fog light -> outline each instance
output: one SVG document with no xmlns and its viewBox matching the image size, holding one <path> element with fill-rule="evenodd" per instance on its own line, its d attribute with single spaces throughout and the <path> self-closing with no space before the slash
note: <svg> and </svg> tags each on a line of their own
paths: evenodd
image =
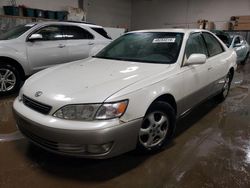
<svg viewBox="0 0 250 188">
<path fill-rule="evenodd" d="M 112 143 L 106 143 L 108 144 L 96 145 L 88 145 L 87 148 L 87 152 L 94 154 L 100 154 L 108 152 L 111 148 L 112 147 Z"/>
</svg>

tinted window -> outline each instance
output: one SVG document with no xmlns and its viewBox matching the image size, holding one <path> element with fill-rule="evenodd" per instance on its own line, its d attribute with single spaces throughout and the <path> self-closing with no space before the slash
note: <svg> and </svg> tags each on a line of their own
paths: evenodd
<svg viewBox="0 0 250 188">
<path fill-rule="evenodd" d="M 43 38 L 41 39 L 46 41 L 53 40 L 62 40 L 63 38 L 62 30 L 61 30 L 60 26 L 47 26 L 43 28 L 36 32 L 36 34 L 41 34 Z"/>
<path fill-rule="evenodd" d="M 208 33 L 203 33 L 203 34 L 208 50 L 210 58 L 212 56 L 214 56 L 223 52 L 224 50 L 219 42 L 215 37 Z"/>
<path fill-rule="evenodd" d="M 231 38 L 226 37 L 228 36 L 222 35 L 216 35 L 229 47 L 231 42 L 230 39 Z"/>
<path fill-rule="evenodd" d="M 65 38 L 70 40 L 79 39 L 92 39 L 94 38 L 92 34 L 84 29 L 76 26 L 63 26 L 64 34 Z"/>
<path fill-rule="evenodd" d="M 104 37 L 108 39 L 112 39 L 111 38 L 103 28 L 90 27 L 92 28 L 90 29 L 92 29 Z"/>
<path fill-rule="evenodd" d="M 234 45 L 242 43 L 240 41 L 240 38 L 238 37 L 236 37 L 234 43 Z"/>
<path fill-rule="evenodd" d="M 186 56 L 188 59 L 191 54 L 195 54 L 199 53 L 200 54 L 206 54 L 204 55 L 208 56 L 207 50 L 203 39 L 200 33 L 193 33 L 195 34 L 191 34 L 187 42 L 186 47 Z"/>
<path fill-rule="evenodd" d="M 140 32 L 136 33 L 132 33 L 124 35 L 113 42 L 105 48 L 100 52 L 98 53 L 96 57 L 101 58 L 121 60 L 128 61 L 147 62 L 152 63 L 161 63 L 168 64 L 176 62 L 179 55 L 180 48 L 182 44 L 183 34 L 181 33 L 156 32 L 155 32 Z"/>
</svg>

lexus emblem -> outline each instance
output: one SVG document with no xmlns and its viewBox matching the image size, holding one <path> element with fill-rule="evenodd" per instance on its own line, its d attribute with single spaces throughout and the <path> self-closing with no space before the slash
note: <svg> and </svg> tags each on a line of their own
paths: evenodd
<svg viewBox="0 0 250 188">
<path fill-rule="evenodd" d="M 39 97 L 44 93 L 41 91 L 39 91 L 35 93 L 35 97 Z"/>
</svg>

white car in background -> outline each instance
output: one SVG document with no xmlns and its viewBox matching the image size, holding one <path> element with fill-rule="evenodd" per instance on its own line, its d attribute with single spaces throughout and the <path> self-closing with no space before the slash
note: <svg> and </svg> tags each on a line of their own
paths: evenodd
<svg viewBox="0 0 250 188">
<path fill-rule="evenodd" d="M 249 45 L 245 39 L 240 35 L 232 35 L 231 37 L 231 41 L 230 48 L 234 49 L 236 51 L 237 57 L 237 62 L 242 63 L 240 64 L 245 64 L 249 56 Z"/>
<path fill-rule="evenodd" d="M 34 23 L 18 26 L 5 33 L 0 35 L 0 96 L 10 94 L 19 89 L 21 81 L 25 79 L 25 77 L 31 75 L 40 70 L 56 65 L 72 61 L 83 59 L 95 54 L 112 41 L 111 39 L 103 28 L 103 27 L 97 25 L 80 22 L 40 22 L 38 23 Z"/>
<path fill-rule="evenodd" d="M 176 119 L 187 113 L 194 107 L 210 97 L 215 96 L 222 100 L 227 97 L 236 67 L 236 54 L 234 50 L 227 48 L 225 44 L 209 31 L 201 30 L 173 29 L 163 29 L 159 30 L 147 30 L 127 33 L 113 42 L 98 53 L 95 57 L 47 69 L 32 76 L 26 81 L 13 105 L 14 112 L 19 130 L 34 143 L 43 148 L 55 153 L 92 158 L 109 158 L 137 148 L 144 151 L 155 151 L 160 149 L 170 141 L 174 132 Z"/>
</svg>

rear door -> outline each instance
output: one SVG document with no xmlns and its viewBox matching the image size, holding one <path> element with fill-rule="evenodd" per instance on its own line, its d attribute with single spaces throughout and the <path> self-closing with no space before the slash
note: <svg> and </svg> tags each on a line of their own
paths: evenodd
<svg viewBox="0 0 250 188">
<path fill-rule="evenodd" d="M 212 95 L 219 91 L 220 91 L 223 86 L 224 82 L 224 79 L 227 74 L 228 64 L 228 54 L 227 52 L 219 41 L 211 34 L 207 32 L 203 32 L 202 34 L 206 44 L 208 51 L 208 58 L 207 60 L 208 70 L 207 74 L 209 75 L 208 78 L 209 82 L 211 83 L 209 91 L 209 95 Z"/>
<path fill-rule="evenodd" d="M 94 36 L 88 31 L 78 26 L 73 26 L 69 25 L 69 26 L 64 25 L 63 28 L 64 37 L 67 39 L 67 45 L 69 53 L 68 57 L 68 61 L 73 61 L 83 59 L 89 57 L 90 53 L 90 49 L 95 45 L 94 38 Z"/>
<path fill-rule="evenodd" d="M 42 35 L 42 39 L 38 41 L 38 40 L 32 42 L 28 41 L 26 43 L 27 50 L 27 54 L 29 61 L 31 68 L 32 66 L 33 72 L 35 72 L 53 65 L 64 63 L 68 62 L 68 51 L 65 39 L 64 39 L 61 27 L 58 25 L 49 25 L 41 28 L 33 33 L 31 34 L 38 34 Z"/>
</svg>

